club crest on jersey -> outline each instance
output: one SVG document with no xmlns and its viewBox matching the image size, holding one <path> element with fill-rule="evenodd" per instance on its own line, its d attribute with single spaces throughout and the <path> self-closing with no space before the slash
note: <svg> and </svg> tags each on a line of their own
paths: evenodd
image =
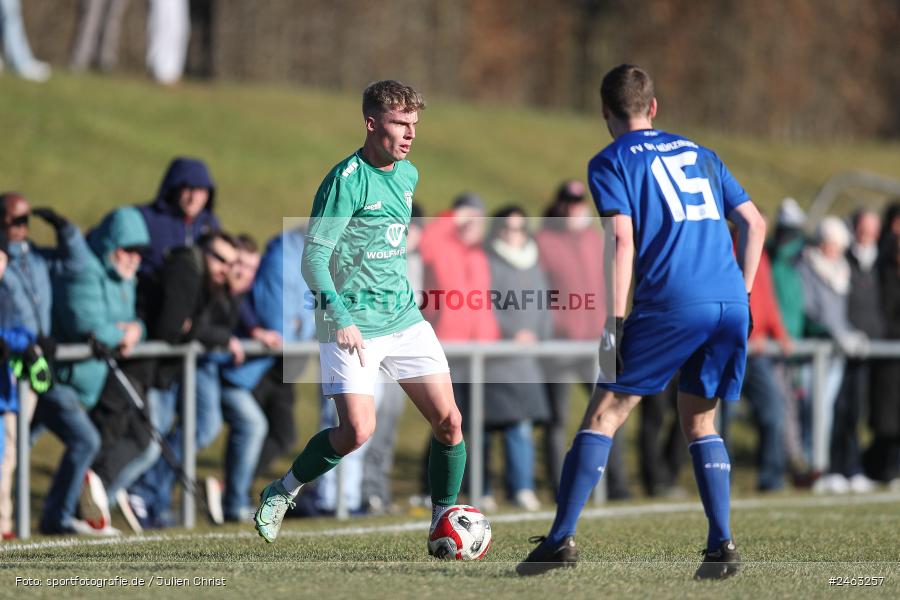
<svg viewBox="0 0 900 600">
<path fill-rule="evenodd" d="M 411 191 L 406 191 L 404 192 L 404 196 L 406 203 L 407 207 L 411 209 L 413 194 Z"/>
<path fill-rule="evenodd" d="M 398 223 L 394 223 L 389 225 L 386 232 L 386 239 L 391 246 L 396 248 L 402 242 L 405 229 L 405 225 Z"/>
</svg>

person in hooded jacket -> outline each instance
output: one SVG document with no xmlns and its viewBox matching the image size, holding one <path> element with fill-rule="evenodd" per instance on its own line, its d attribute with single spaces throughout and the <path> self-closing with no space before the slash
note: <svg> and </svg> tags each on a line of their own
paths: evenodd
<svg viewBox="0 0 900 600">
<path fill-rule="evenodd" d="M 192 245 L 203 235 L 221 229 L 218 218 L 214 215 L 215 186 L 209 170 L 203 161 L 195 158 L 177 157 L 171 161 L 164 175 L 157 194 L 153 201 L 138 207 L 146 223 L 150 237 L 150 243 L 142 258 L 140 273 L 142 278 L 157 275 L 163 264 L 168 249 Z"/>
<path fill-rule="evenodd" d="M 54 279 L 54 335 L 60 341 L 66 343 L 83 343 L 91 338 L 127 356 L 145 335 L 145 327 L 135 314 L 135 279 L 140 262 L 141 252 L 149 240 L 147 229 L 136 209 L 125 207 L 110 212 L 87 238 L 91 253 L 82 271 L 66 273 Z M 57 375 L 58 384 L 41 397 L 34 416 L 33 437 L 44 426 L 58 436 L 66 448 L 45 501 L 40 527 L 41 533 L 117 533 L 105 523 L 99 523 L 99 527 L 84 527 L 85 522 L 75 518 L 76 505 L 87 470 L 102 446 L 101 435 L 87 414 L 97 404 L 109 373 L 106 365 L 101 359 L 92 358 L 60 366 Z"/>
</svg>

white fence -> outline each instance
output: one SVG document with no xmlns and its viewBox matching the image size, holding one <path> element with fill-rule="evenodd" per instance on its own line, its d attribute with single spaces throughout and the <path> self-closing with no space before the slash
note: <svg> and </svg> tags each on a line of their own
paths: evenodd
<svg viewBox="0 0 900 600">
<path fill-rule="evenodd" d="M 532 345 L 522 345 L 509 341 L 486 343 L 444 343 L 444 349 L 449 359 L 467 358 L 469 362 L 471 388 L 469 429 L 466 433 L 469 462 L 469 494 L 471 498 L 481 498 L 483 489 L 483 457 L 485 363 L 487 359 L 513 356 L 596 358 L 598 345 L 594 342 L 550 341 Z M 186 475 L 193 479 L 196 475 L 196 360 L 204 352 L 203 347 L 197 343 L 174 346 L 159 342 L 145 342 L 136 347 L 129 358 L 181 358 L 183 362 L 183 380 L 181 410 L 181 421 L 183 429 L 183 467 Z M 818 340 L 801 340 L 796 343 L 792 358 L 809 358 L 813 366 L 812 398 L 813 440 L 813 466 L 818 469 L 827 468 L 829 435 L 827 428 L 830 419 L 824 408 L 825 385 L 829 360 L 837 350 L 831 342 Z M 16 530 L 20 539 L 30 538 L 30 437 L 27 411 L 20 410 L 18 421 L 18 460 L 16 494 Z M 290 357 L 310 357 L 318 354 L 319 346 L 316 342 L 287 343 L 283 348 L 274 350 L 266 348 L 258 342 L 244 341 L 246 356 L 279 355 Z M 900 341 L 872 341 L 862 358 L 900 358 Z M 57 360 L 61 362 L 85 359 L 92 355 L 88 345 L 63 345 L 58 348 Z M 181 525 L 193 529 L 196 521 L 196 507 L 194 499 L 189 493 L 182 493 Z M 337 513 L 338 518 L 346 518 L 347 512 L 339 490 Z M 771 342 L 763 354 L 781 357 L 781 350 Z M 20 397 L 24 399 L 28 390 L 26 382 L 20 382 Z"/>
</svg>

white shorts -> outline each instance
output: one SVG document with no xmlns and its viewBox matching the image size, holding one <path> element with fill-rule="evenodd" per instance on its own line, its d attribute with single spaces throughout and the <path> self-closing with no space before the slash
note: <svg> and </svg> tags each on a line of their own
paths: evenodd
<svg viewBox="0 0 900 600">
<path fill-rule="evenodd" d="M 361 367 L 358 355 L 340 348 L 336 342 L 320 343 L 320 361 L 323 393 L 326 397 L 338 394 L 353 393 L 374 396 L 380 369 L 392 378 L 399 381 L 433 374 L 449 372 L 447 359 L 430 323 L 423 321 L 398 332 L 365 340 L 364 354 L 366 366 Z"/>
</svg>

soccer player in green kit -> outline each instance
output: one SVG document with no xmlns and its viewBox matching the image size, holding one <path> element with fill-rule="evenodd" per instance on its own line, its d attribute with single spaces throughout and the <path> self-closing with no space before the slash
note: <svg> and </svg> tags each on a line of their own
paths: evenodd
<svg viewBox="0 0 900 600">
<path fill-rule="evenodd" d="M 406 274 L 406 234 L 418 172 L 406 158 L 415 137 L 419 111 L 425 106 L 422 96 L 412 88 L 392 80 L 374 82 L 364 91 L 362 104 L 366 135 L 363 147 L 331 169 L 316 193 L 302 260 L 302 275 L 317 299 L 316 314 L 323 393 L 334 400 L 340 425 L 315 434 L 284 477 L 271 483 L 263 490 L 255 518 L 256 531 L 268 542 L 275 541 L 284 515 L 302 486 L 336 466 L 344 456 L 362 446 L 375 429 L 374 391 L 380 367 L 398 381 L 433 429 L 428 471 L 434 519 L 442 508 L 456 503 L 467 455 L 461 429 L 461 417 L 454 398 L 446 357 L 430 324 L 421 315 Z"/>
</svg>

